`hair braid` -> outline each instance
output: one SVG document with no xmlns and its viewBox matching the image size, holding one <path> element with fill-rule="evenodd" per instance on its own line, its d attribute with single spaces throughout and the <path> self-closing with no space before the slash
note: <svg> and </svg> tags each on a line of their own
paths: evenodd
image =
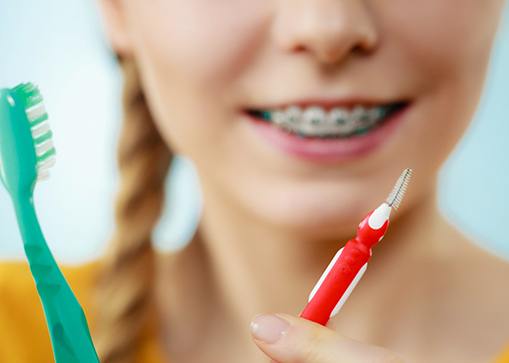
<svg viewBox="0 0 509 363">
<path fill-rule="evenodd" d="M 147 105 L 137 72 L 135 62 L 131 59 L 120 59 L 125 82 L 123 95 L 124 120 L 118 147 L 118 163 L 120 175 L 120 187 L 116 202 L 115 215 L 116 228 L 104 259 L 104 266 L 98 282 L 95 336 L 98 350 L 102 363 L 123 363 L 132 362 L 142 330 L 146 325 L 148 314 L 152 305 L 155 255 L 152 245 L 152 231 L 159 218 L 164 200 L 164 183 L 172 156 L 170 151 L 155 126 Z"/>
</svg>

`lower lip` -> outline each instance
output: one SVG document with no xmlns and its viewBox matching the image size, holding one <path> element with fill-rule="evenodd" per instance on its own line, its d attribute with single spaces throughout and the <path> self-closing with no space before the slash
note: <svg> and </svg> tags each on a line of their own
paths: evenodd
<svg viewBox="0 0 509 363">
<path fill-rule="evenodd" d="M 242 112 L 242 116 L 248 119 L 249 123 L 258 135 L 266 142 L 280 150 L 286 153 L 299 158 L 316 162 L 337 162 L 346 161 L 365 156 L 373 152 L 379 148 L 390 139 L 401 122 L 411 105 L 407 104 L 404 108 L 394 113 L 379 126 L 366 134 L 343 139 L 313 139 L 300 137 L 294 134 L 289 133 L 279 128 L 268 122 L 256 118 L 245 112 Z"/>
</svg>

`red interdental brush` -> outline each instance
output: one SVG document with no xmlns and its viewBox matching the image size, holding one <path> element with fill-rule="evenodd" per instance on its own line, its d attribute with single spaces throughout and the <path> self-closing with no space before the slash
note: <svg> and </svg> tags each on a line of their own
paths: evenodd
<svg viewBox="0 0 509 363">
<path fill-rule="evenodd" d="M 335 255 L 311 292 L 309 296 L 307 305 L 301 313 L 300 317 L 316 322 L 325 326 L 330 318 L 337 314 L 366 270 L 368 261 L 372 254 L 372 247 L 384 237 L 389 224 L 389 217 L 392 209 L 397 209 L 403 198 L 412 174 L 412 169 L 405 169 L 397 181 L 392 191 L 387 198 L 380 206 L 369 213 L 358 225 L 356 236 L 345 244 Z"/>
</svg>

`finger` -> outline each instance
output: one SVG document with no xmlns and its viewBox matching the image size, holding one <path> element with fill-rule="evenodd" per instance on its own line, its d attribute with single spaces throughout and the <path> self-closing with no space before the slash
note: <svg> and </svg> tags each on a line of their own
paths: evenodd
<svg viewBox="0 0 509 363">
<path fill-rule="evenodd" d="M 278 314 L 270 315 L 257 315 L 251 323 L 251 330 L 255 343 L 269 358 L 280 363 L 363 363 L 367 362 L 374 363 L 402 363 L 403 361 L 393 353 L 383 348 L 360 343 L 341 336 L 331 329 L 305 319 L 299 318 L 286 314 Z"/>
</svg>

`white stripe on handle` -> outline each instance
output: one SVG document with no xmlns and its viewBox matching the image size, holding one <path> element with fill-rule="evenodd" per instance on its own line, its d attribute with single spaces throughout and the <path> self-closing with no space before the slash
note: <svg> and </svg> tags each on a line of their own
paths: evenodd
<svg viewBox="0 0 509 363">
<path fill-rule="evenodd" d="M 339 311 L 342 307 L 362 277 L 365 272 L 367 268 L 368 263 L 365 263 L 358 272 L 340 299 L 331 313 L 330 318 L 334 317 Z M 312 299 L 318 290 L 328 274 L 342 253 L 344 247 L 337 252 L 310 293 L 308 299 L 308 303 Z"/>
<path fill-rule="evenodd" d="M 309 295 L 308 299 L 308 303 L 311 300 L 317 291 L 334 265 L 343 251 L 344 247 L 337 251 L 337 252 L 329 264 L 316 284 Z"/>
</svg>

